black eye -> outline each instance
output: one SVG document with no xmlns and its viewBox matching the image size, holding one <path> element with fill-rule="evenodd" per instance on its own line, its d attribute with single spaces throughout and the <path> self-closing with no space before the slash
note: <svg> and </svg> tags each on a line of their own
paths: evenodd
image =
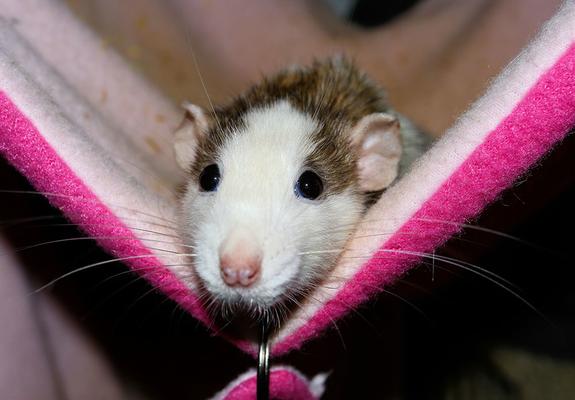
<svg viewBox="0 0 575 400">
<path fill-rule="evenodd" d="M 210 192 L 216 190 L 220 182 L 220 173 L 219 168 L 217 164 L 212 164 L 205 167 L 200 174 L 199 179 L 199 184 L 202 190 Z"/>
<path fill-rule="evenodd" d="M 315 172 L 308 170 L 302 173 L 298 179 L 294 188 L 296 196 L 305 198 L 311 200 L 317 199 L 323 191 L 323 184 L 321 179 Z"/>
</svg>

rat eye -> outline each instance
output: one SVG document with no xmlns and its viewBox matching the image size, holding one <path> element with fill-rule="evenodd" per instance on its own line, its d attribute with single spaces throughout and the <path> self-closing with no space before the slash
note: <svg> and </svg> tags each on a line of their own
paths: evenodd
<svg viewBox="0 0 575 400">
<path fill-rule="evenodd" d="M 315 200 L 320 196 L 323 191 L 323 183 L 321 179 L 317 174 L 310 170 L 306 170 L 301 174 L 296 183 L 294 190 L 295 190 L 296 196 L 305 198 L 311 200 Z"/>
<path fill-rule="evenodd" d="M 215 191 L 219 185 L 221 179 L 220 174 L 219 168 L 217 164 L 212 164 L 205 167 L 200 174 L 199 179 L 199 184 L 202 190 L 210 192 Z"/>
</svg>

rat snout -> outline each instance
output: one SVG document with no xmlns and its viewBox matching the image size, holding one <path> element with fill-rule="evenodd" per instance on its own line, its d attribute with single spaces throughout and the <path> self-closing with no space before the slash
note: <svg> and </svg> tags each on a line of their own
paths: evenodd
<svg viewBox="0 0 575 400">
<path fill-rule="evenodd" d="M 220 273 L 225 284 L 231 287 L 241 286 L 242 287 L 250 287 L 258 280 L 261 274 L 261 254 L 255 245 L 247 239 L 232 235 L 224 242 L 220 248 Z"/>
<path fill-rule="evenodd" d="M 220 265 L 221 275 L 225 283 L 229 286 L 236 286 L 251 287 L 258 279 L 260 274 L 261 266 L 260 260 L 256 258 L 247 258 L 235 257 L 233 255 L 226 255 L 221 258 Z"/>
</svg>

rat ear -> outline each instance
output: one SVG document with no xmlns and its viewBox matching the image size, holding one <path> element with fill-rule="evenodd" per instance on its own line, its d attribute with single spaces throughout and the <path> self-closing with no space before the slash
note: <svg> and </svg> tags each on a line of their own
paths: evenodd
<svg viewBox="0 0 575 400">
<path fill-rule="evenodd" d="M 362 118 L 352 130 L 352 145 L 356 146 L 359 156 L 357 165 L 360 189 L 365 192 L 382 190 L 393 182 L 398 175 L 399 163 L 402 152 L 402 142 L 400 132 L 400 124 L 398 118 L 390 114 L 384 113 L 373 113 Z"/>
<path fill-rule="evenodd" d="M 174 134 L 174 149 L 177 163 L 183 170 L 188 170 L 195 159 L 198 142 L 204 136 L 208 129 L 208 119 L 202 107 L 186 102 L 181 105 L 186 111 L 184 120 Z"/>
</svg>

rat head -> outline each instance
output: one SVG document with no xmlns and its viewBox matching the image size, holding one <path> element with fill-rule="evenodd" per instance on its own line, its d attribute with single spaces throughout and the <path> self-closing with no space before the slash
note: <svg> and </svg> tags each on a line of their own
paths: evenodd
<svg viewBox="0 0 575 400">
<path fill-rule="evenodd" d="M 308 112 L 301 97 L 260 87 L 255 88 L 229 106 L 209 114 L 195 105 L 186 105 L 186 119 L 175 135 L 175 150 L 178 163 L 187 171 L 189 177 L 181 203 L 182 227 L 184 237 L 195 253 L 194 270 L 203 286 L 219 304 L 242 305 L 253 311 L 263 311 L 277 303 L 301 295 L 330 271 L 366 208 L 366 194 L 382 190 L 396 178 L 401 150 L 398 119 L 386 112 L 373 112 L 356 119 L 345 113 L 315 104 L 314 112 Z"/>
</svg>

